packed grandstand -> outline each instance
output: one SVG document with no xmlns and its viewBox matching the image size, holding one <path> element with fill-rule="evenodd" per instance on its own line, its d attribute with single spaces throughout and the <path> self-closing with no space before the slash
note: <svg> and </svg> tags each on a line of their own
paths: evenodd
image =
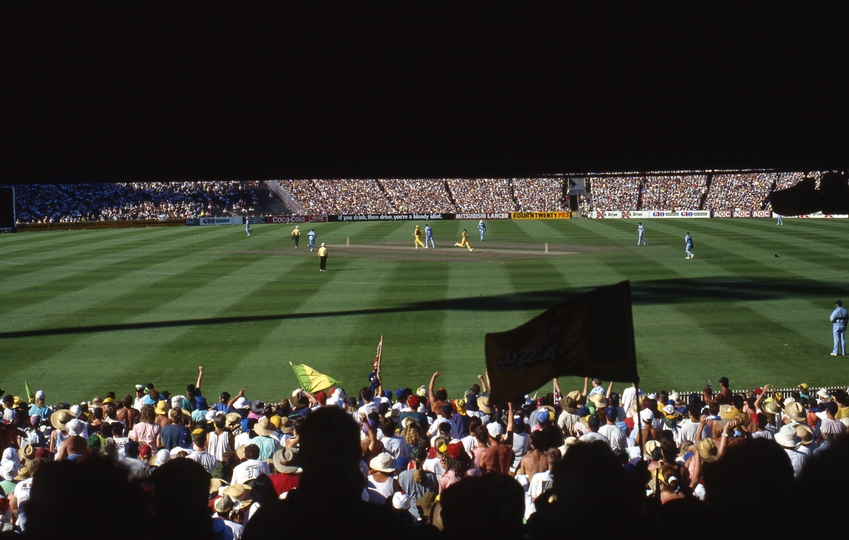
<svg viewBox="0 0 849 540">
<path fill-rule="evenodd" d="M 312 179 L 268 181 L 150 182 L 86 184 L 36 184 L 14 185 L 18 222 L 23 223 L 53 223 L 91 221 L 193 218 L 208 216 L 254 216 L 263 214 L 262 207 L 270 194 L 282 200 L 288 213 L 310 215 L 386 213 L 470 213 L 547 212 L 570 210 L 568 176 L 531 178 L 427 179 Z M 586 174 L 586 194 L 577 197 L 582 216 L 602 215 L 607 211 L 677 211 L 698 210 L 721 211 L 769 211 L 769 192 L 790 187 L 806 177 L 820 178 L 820 173 L 727 171 L 723 172 L 655 172 L 640 174 Z"/>
</svg>

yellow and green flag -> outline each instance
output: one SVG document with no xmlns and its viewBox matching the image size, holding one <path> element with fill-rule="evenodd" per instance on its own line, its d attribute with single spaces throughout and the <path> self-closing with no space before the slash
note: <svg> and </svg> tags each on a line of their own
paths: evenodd
<svg viewBox="0 0 849 540">
<path fill-rule="evenodd" d="M 312 368 L 304 364 L 293 364 L 289 362 L 299 381 L 302 387 L 306 392 L 313 393 L 329 388 L 340 382 L 324 374 L 318 372 Z"/>
<path fill-rule="evenodd" d="M 27 380 L 25 378 L 25 392 L 28 402 L 33 403 L 35 398 L 33 393 L 29 385 Z"/>
<path fill-rule="evenodd" d="M 487 334 L 485 340 L 486 364 L 491 386 L 490 402 L 511 401 L 539 388 L 557 376 L 595 377 L 621 382 L 640 382 L 637 371 L 629 281 L 624 281 L 615 285 L 599 288 L 572 298 L 551 308 L 518 328 L 504 332 Z"/>
</svg>

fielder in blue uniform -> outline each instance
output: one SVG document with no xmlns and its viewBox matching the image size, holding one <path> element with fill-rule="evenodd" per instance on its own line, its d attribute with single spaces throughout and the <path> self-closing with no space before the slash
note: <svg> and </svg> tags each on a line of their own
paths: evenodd
<svg viewBox="0 0 849 540">
<path fill-rule="evenodd" d="M 429 243 L 431 248 L 435 248 L 435 244 L 434 242 L 432 228 L 427 224 L 425 224 L 425 248 L 427 248 Z"/>
<path fill-rule="evenodd" d="M 686 232 L 685 241 L 685 250 L 686 254 L 687 254 L 685 258 L 688 259 L 694 258 L 694 255 L 691 250 L 693 249 L 693 241 L 691 237 L 689 232 Z"/>
<path fill-rule="evenodd" d="M 478 226 L 480 234 L 480 240 L 483 241 L 485 235 L 486 227 L 485 223 L 481 220 L 480 219 Z"/>
<path fill-rule="evenodd" d="M 843 306 L 842 301 L 838 300 L 835 303 L 835 308 L 830 317 L 830 319 L 833 324 L 834 347 L 831 356 L 837 356 L 839 349 L 842 355 L 846 356 L 846 350 L 845 335 L 848 319 L 847 310 Z"/>
<path fill-rule="evenodd" d="M 310 249 L 310 251 L 314 251 L 315 249 L 315 244 L 316 234 L 313 228 L 308 234 L 308 241 Z"/>
<path fill-rule="evenodd" d="M 642 244 L 645 245 L 646 243 L 644 239 L 644 227 L 640 221 L 638 224 L 638 246 Z"/>
<path fill-rule="evenodd" d="M 252 234 L 251 233 L 249 218 L 246 217 L 245 220 L 245 227 L 246 233 L 248 237 Z"/>
</svg>

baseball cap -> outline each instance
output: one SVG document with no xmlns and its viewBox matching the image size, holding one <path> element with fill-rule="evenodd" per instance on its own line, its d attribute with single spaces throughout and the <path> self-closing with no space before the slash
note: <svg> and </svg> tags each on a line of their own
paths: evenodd
<svg viewBox="0 0 849 540">
<path fill-rule="evenodd" d="M 503 431 L 501 424 L 497 422 L 494 422 L 487 424 L 487 431 L 491 437 L 495 438 L 500 437 Z"/>
<path fill-rule="evenodd" d="M 45 399 L 46 395 L 44 391 L 42 390 L 38 390 L 35 395 L 35 398 L 38 399 Z"/>
</svg>

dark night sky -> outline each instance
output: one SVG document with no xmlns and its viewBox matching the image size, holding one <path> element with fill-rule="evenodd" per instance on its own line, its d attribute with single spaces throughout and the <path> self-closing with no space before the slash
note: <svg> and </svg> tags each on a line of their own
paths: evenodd
<svg viewBox="0 0 849 540">
<path fill-rule="evenodd" d="M 240 3 L 129 7 L 122 5 L 2 6 L 4 88 L 2 169 L 5 182 L 47 182 L 314 177 L 360 177 L 520 176 L 564 172 L 763 167 L 790 170 L 846 168 L 849 80 L 849 41 L 845 3 L 757 2 L 592 3 L 592 7 L 527 3 L 393 3 L 309 2 L 299 5 L 251 7 Z"/>
</svg>

